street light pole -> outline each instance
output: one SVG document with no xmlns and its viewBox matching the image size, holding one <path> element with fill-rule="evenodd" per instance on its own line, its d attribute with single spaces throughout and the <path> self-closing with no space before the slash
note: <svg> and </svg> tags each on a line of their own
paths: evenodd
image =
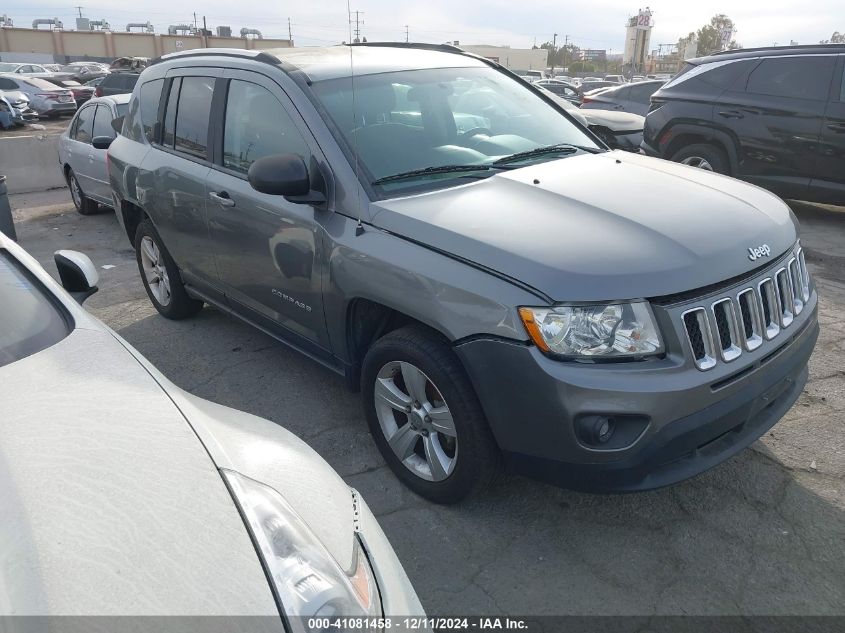
<svg viewBox="0 0 845 633">
<path fill-rule="evenodd" d="M 554 32 L 553 37 L 553 45 L 551 53 L 551 65 L 550 63 L 552 77 L 554 77 L 554 63 L 555 57 L 557 53 L 556 46 L 556 39 L 558 34 Z"/>
</svg>

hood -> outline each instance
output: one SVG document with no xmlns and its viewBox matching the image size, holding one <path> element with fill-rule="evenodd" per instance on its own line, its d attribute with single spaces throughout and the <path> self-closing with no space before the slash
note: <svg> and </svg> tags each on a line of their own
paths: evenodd
<svg viewBox="0 0 845 633">
<path fill-rule="evenodd" d="M 33 355 L 0 368 L 0 588 L 0 615 L 278 615 L 274 599 L 246 528 L 212 460 L 167 394 L 106 330 L 77 328 L 60 342 Z"/>
<path fill-rule="evenodd" d="M 794 244 L 798 233 L 786 203 L 763 189 L 718 174 L 628 152 L 615 151 L 598 154 L 581 154 L 518 169 L 449 189 L 373 203 L 371 219 L 376 226 L 475 263 L 526 284 L 556 301 L 603 301 L 662 296 L 696 289 L 747 273 L 765 262 L 750 260 L 748 249 L 768 244 L 772 261 Z"/>
<path fill-rule="evenodd" d="M 589 125 L 598 125 L 606 127 L 614 132 L 642 131 L 644 128 L 645 117 L 633 113 L 590 108 L 579 110 L 582 116 L 585 118 Z"/>
</svg>

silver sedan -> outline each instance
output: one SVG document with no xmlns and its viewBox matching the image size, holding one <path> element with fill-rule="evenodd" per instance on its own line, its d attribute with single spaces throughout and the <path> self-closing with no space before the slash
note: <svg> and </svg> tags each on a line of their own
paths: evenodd
<svg viewBox="0 0 845 633">
<path fill-rule="evenodd" d="M 131 94 L 91 99 L 81 107 L 59 139 L 58 150 L 60 166 L 70 189 L 74 205 L 80 214 L 86 215 L 96 212 L 100 204 L 111 207 L 113 203 L 108 178 L 106 159 L 108 146 L 117 134 L 112 126 L 112 121 L 125 115 Z"/>
</svg>

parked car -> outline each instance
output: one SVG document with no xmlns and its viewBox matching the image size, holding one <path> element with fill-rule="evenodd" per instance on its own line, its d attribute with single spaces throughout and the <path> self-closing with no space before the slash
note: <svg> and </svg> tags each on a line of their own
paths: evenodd
<svg viewBox="0 0 845 633">
<path fill-rule="evenodd" d="M 632 76 L 630 81 L 631 83 L 635 83 L 645 81 L 647 80 L 647 78 L 643 76 L 639 75 L 636 75 Z"/>
<path fill-rule="evenodd" d="M 61 88 L 51 83 L 44 78 L 19 75 L 0 75 L 0 90 L 6 91 L 8 90 L 19 91 L 25 94 L 30 100 L 30 107 L 36 111 L 39 115 L 51 118 L 64 114 L 73 114 L 77 108 L 73 93 L 67 89 Z"/>
<path fill-rule="evenodd" d="M 9 62 L 0 62 L 0 74 L 6 74 L 6 73 L 33 77 L 42 76 L 54 76 L 53 72 L 49 70 L 44 66 L 36 64 Z"/>
<path fill-rule="evenodd" d="M 110 180 L 120 221 L 137 253 L 140 276 L 154 307 L 168 319 L 190 318 L 207 302 L 250 323 L 346 377 L 350 386 L 361 389 L 365 415 L 376 444 L 394 473 L 415 492 L 437 502 L 451 502 L 483 489 L 507 461 L 514 469 L 569 486 L 593 490 L 633 491 L 669 485 L 704 471 L 738 452 L 771 428 L 797 399 L 807 379 L 807 362 L 818 335 L 817 296 L 804 264 L 795 221 L 783 200 L 742 182 L 633 153 L 610 151 L 556 101 L 492 61 L 436 45 L 369 44 L 312 49 L 189 51 L 165 56 L 143 72 L 119 136 L 109 148 Z M 458 134 L 455 121 L 471 117 L 480 123 Z"/>
<path fill-rule="evenodd" d="M 658 81 L 642 81 L 609 88 L 595 94 L 585 94 L 581 105 L 581 109 L 597 109 L 621 111 L 633 113 L 644 117 L 649 111 L 651 95 L 666 82 Z"/>
<path fill-rule="evenodd" d="M 83 215 L 95 214 L 100 204 L 111 208 L 113 204 L 107 169 L 107 149 L 116 135 L 112 125 L 113 121 L 126 114 L 130 95 L 125 94 L 93 99 L 79 109 L 71 122 L 59 138 L 58 148 L 59 164 L 70 191 L 76 210 Z"/>
<path fill-rule="evenodd" d="M 113 72 L 140 72 L 149 65 L 150 59 L 145 57 L 133 57 L 120 57 L 115 59 L 109 66 L 109 70 Z"/>
<path fill-rule="evenodd" d="M 615 74 L 609 74 L 604 76 L 604 81 L 620 84 L 628 83 L 623 75 Z"/>
<path fill-rule="evenodd" d="M 84 83 L 94 79 L 106 76 L 109 72 L 108 68 L 93 62 L 77 62 L 60 68 L 60 72 L 66 74 L 76 81 Z"/>
<path fill-rule="evenodd" d="M 316 616 L 380 617 L 423 613 L 421 605 L 390 544 L 363 499 L 312 449 L 278 424 L 192 396 L 171 383 L 133 347 L 76 303 L 96 291 L 98 272 L 86 255 L 60 250 L 54 256 L 64 290 L 22 249 L 0 232 L 0 401 L 4 402 L 0 426 L 4 476 L 0 480 L 3 515 L 0 537 L 4 545 L 0 581 L 7 588 L 0 611 L 4 616 L 181 615 L 265 616 L 260 629 L 284 631 L 283 619 Z"/>
<path fill-rule="evenodd" d="M 2 98 L 10 117 L 12 126 L 20 126 L 28 123 L 32 123 L 38 121 L 38 114 L 29 105 L 29 98 L 22 92 L 18 90 L 0 90 L 0 98 Z"/>
<path fill-rule="evenodd" d="M 95 87 L 95 96 L 100 97 L 121 94 L 128 94 L 132 92 L 139 77 L 138 73 L 132 72 L 113 72 L 105 76 Z"/>
<path fill-rule="evenodd" d="M 581 97 L 576 86 L 561 80 L 555 79 L 544 79 L 534 82 L 534 83 L 559 96 L 576 105 L 581 103 Z"/>
<path fill-rule="evenodd" d="M 614 87 L 620 85 L 616 82 L 606 81 L 598 79 L 594 80 L 589 80 L 585 79 L 578 88 L 579 91 L 582 96 L 588 92 L 602 88 Z"/>
<path fill-rule="evenodd" d="M 629 113 L 593 109 L 589 110 L 580 109 L 570 102 L 556 95 L 550 94 L 551 98 L 557 100 L 560 106 L 569 112 L 578 122 L 587 127 L 610 148 L 634 152 L 639 152 L 643 136 L 644 117 Z"/>
<path fill-rule="evenodd" d="M 49 72 L 60 72 L 61 70 L 61 65 L 59 64 L 41 64 L 42 67 Z"/>
<path fill-rule="evenodd" d="M 96 88 L 81 85 L 78 81 L 60 79 L 45 77 L 43 79 L 59 87 L 65 88 L 71 91 L 77 106 L 77 108 L 89 100 L 94 94 Z"/>
<path fill-rule="evenodd" d="M 739 178 L 764 187 L 783 197 L 845 205 L 845 79 L 845 44 L 749 49 L 731 51 L 689 61 L 683 70 L 653 95 L 651 109 L 646 120 L 643 149 L 649 154 Z"/>
</svg>

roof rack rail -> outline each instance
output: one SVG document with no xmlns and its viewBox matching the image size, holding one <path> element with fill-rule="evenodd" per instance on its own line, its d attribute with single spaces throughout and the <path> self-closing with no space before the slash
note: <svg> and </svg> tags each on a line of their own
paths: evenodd
<svg viewBox="0 0 845 633">
<path fill-rule="evenodd" d="M 263 51 L 229 48 L 201 48 L 165 54 L 151 61 L 148 65 L 151 66 L 162 61 L 169 61 L 167 60 L 211 55 L 216 56 L 231 57 L 249 59 L 256 61 L 273 65 L 277 65 L 282 62 L 276 57 Z"/>
<path fill-rule="evenodd" d="M 352 46 L 389 47 L 429 50 L 457 53 L 464 53 L 468 52 L 459 47 L 448 44 L 434 44 L 415 42 L 401 42 L 382 41 L 378 42 L 356 42 L 345 45 Z"/>
<path fill-rule="evenodd" d="M 833 49 L 845 49 L 845 44 L 816 44 L 798 45 L 758 47 L 754 48 L 743 48 L 712 52 L 708 56 L 712 56 L 738 54 L 765 52 L 784 52 L 792 50 L 803 51 L 807 51 L 818 50 L 823 51 Z"/>
</svg>

